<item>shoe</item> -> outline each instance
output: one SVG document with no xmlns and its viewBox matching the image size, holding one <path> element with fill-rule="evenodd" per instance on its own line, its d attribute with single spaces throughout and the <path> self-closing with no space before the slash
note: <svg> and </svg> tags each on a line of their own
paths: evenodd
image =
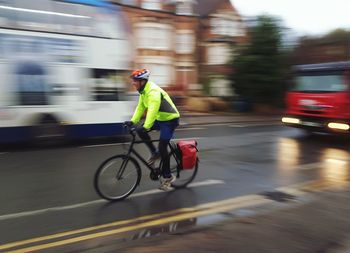
<svg viewBox="0 0 350 253">
<path fill-rule="evenodd" d="M 150 166 L 152 165 L 158 160 L 160 159 L 160 154 L 159 152 L 155 152 L 153 153 L 152 154 L 150 158 L 149 158 L 147 162 L 149 166 L 150 164 Z"/>
<path fill-rule="evenodd" d="M 160 185 L 159 189 L 164 191 L 168 191 L 172 189 L 171 185 L 176 179 L 177 178 L 172 175 L 170 176 L 172 177 L 167 178 L 161 177 L 160 180 L 161 185 Z"/>
</svg>

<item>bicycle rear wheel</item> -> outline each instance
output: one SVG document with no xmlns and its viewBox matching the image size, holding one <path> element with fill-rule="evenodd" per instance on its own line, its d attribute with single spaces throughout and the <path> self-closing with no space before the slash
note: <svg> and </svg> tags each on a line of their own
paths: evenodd
<svg viewBox="0 0 350 253">
<path fill-rule="evenodd" d="M 172 183 L 172 187 L 176 189 L 183 188 L 193 181 L 198 171 L 198 159 L 195 166 L 193 169 L 184 170 L 179 167 L 179 162 L 174 151 L 173 150 L 170 154 L 170 168 L 171 172 L 176 178 L 175 182 Z"/>
<path fill-rule="evenodd" d="M 95 174 L 94 181 L 94 186 L 96 191 L 101 197 L 110 201 L 115 201 L 124 199 L 127 197 L 135 190 L 139 183 L 141 178 L 141 170 L 139 165 L 135 159 L 131 157 L 124 155 L 118 155 L 108 159 L 100 165 L 98 169 Z"/>
</svg>

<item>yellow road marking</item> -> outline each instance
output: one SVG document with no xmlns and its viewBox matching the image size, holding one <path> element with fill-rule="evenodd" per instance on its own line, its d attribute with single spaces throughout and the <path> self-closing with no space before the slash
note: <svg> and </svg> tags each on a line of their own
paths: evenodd
<svg viewBox="0 0 350 253">
<path fill-rule="evenodd" d="M 52 239 L 56 239 L 58 238 L 91 231 L 111 227 L 116 226 L 125 225 L 150 219 L 158 218 L 163 216 L 167 216 L 185 212 L 192 212 L 196 211 L 200 209 L 209 208 L 214 206 L 218 206 L 228 204 L 233 201 L 241 201 L 247 198 L 247 196 L 242 196 L 244 197 L 239 197 L 213 202 L 203 204 L 192 207 L 186 208 L 182 208 L 166 212 L 155 214 L 140 217 L 133 219 L 126 220 L 114 222 L 110 223 L 81 229 L 69 231 L 51 235 L 35 238 L 30 239 L 16 242 L 0 245 L 0 250 L 5 249 L 16 247 L 21 245 L 33 243 Z"/>
<path fill-rule="evenodd" d="M 180 208 L 182 209 L 173 210 L 171 211 L 158 214 L 154 214 L 140 217 L 133 219 L 118 221 L 106 224 L 75 230 L 60 233 L 31 239 L 15 242 L 2 245 L 0 245 L 0 250 L 16 247 L 21 245 L 33 243 L 46 240 L 54 239 L 71 235 L 87 232 L 100 229 L 116 226 L 124 225 L 135 222 L 138 222 L 159 217 L 166 215 L 170 215 L 179 212 L 183 212 L 190 211 L 193 209 L 189 208 Z"/>
<path fill-rule="evenodd" d="M 0 249 L 8 249 L 27 244 L 63 237 L 115 226 L 126 225 L 147 220 L 151 220 L 143 223 L 123 227 L 76 237 L 55 242 L 38 245 L 6 252 L 11 253 L 25 253 L 74 243 L 87 240 L 121 233 L 164 224 L 186 219 L 232 210 L 240 208 L 268 203 L 273 201 L 259 195 L 245 195 L 247 196 L 237 197 L 220 201 L 207 203 L 187 208 L 182 208 L 157 214 L 150 215 L 128 220 L 114 222 L 82 229 L 75 230 L 27 240 L 0 245 Z M 280 190 L 293 192 L 297 195 L 302 195 L 305 191 L 326 189 L 336 186 L 326 180 L 314 180 L 308 182 L 287 187 L 283 187 L 277 188 Z M 168 217 L 160 218 L 163 216 L 167 216 Z"/>
<path fill-rule="evenodd" d="M 126 232 L 164 224 L 200 216 L 208 215 L 214 213 L 222 212 L 238 208 L 242 208 L 248 206 L 257 205 L 272 202 L 272 201 L 257 195 L 248 195 L 243 198 L 243 197 L 230 204 L 225 205 L 221 205 L 218 207 L 213 207 L 209 209 L 205 210 L 201 210 L 193 212 L 182 214 L 176 215 L 169 217 L 146 222 L 141 224 L 133 225 L 116 229 L 100 232 L 59 241 L 40 245 L 29 247 L 11 251 L 7 251 L 7 253 L 24 253 L 36 251 L 50 248 L 65 245 L 106 236 L 113 235 Z"/>
</svg>

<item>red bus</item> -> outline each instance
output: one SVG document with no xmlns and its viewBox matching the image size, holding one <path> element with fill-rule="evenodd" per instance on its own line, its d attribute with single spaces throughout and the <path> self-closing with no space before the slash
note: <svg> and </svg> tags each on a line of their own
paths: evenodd
<svg viewBox="0 0 350 253">
<path fill-rule="evenodd" d="M 286 100 L 287 109 L 282 121 L 285 125 L 304 129 L 310 132 L 348 133 L 350 132 L 350 61 L 344 61 L 342 62 L 333 62 L 317 64 L 298 65 L 294 67 L 295 79 L 294 87 L 287 93 Z"/>
</svg>

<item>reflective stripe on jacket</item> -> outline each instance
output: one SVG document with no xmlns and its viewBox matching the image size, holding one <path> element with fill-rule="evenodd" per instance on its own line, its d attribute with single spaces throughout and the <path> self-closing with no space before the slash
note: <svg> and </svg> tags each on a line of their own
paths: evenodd
<svg viewBox="0 0 350 253">
<path fill-rule="evenodd" d="M 143 126 L 144 128 L 149 129 L 154 125 L 155 120 L 160 121 L 169 121 L 176 118 L 181 117 L 176 107 L 167 93 L 153 82 L 148 81 L 140 95 L 137 107 L 131 121 L 135 124 L 139 122 L 145 110 L 147 109 L 147 114 L 146 119 Z"/>
</svg>

